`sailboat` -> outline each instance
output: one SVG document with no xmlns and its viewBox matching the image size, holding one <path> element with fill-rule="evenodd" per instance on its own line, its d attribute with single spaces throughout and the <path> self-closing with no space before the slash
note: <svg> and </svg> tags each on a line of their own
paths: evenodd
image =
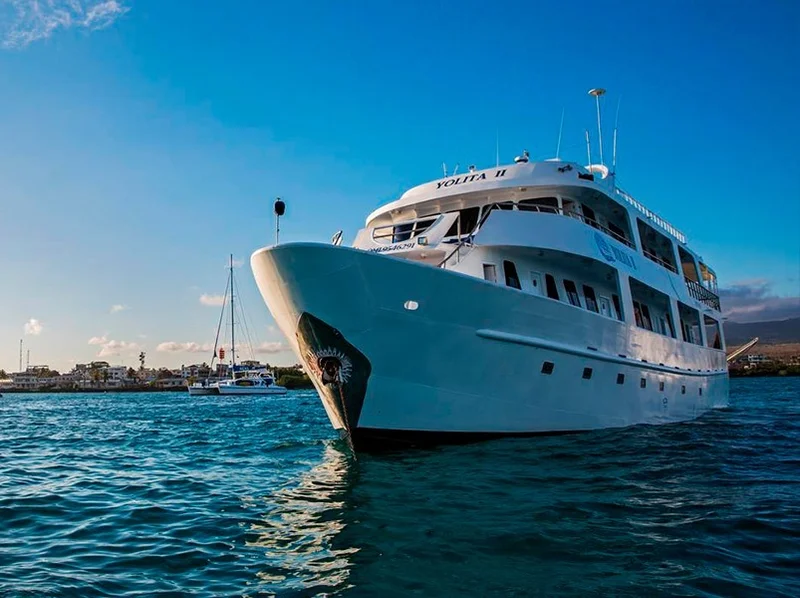
<svg viewBox="0 0 800 598">
<path fill-rule="evenodd" d="M 200 382 L 196 382 L 188 387 L 189 394 L 193 396 L 200 395 L 285 395 L 288 389 L 277 384 L 273 374 L 263 369 L 256 369 L 249 367 L 237 366 L 236 361 L 235 328 L 234 278 L 233 265 L 233 254 L 230 259 L 228 283 L 225 294 L 216 335 L 211 364 L 212 370 L 218 355 L 220 360 L 224 359 L 225 351 L 219 345 L 220 332 L 224 318 L 225 305 L 230 292 L 231 359 L 230 370 L 231 378 L 212 383 L 207 379 Z"/>
</svg>

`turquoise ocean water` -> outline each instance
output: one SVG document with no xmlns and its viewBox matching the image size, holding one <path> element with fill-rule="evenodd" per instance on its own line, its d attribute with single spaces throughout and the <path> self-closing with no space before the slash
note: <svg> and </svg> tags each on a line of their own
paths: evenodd
<svg viewBox="0 0 800 598">
<path fill-rule="evenodd" d="M 135 394 L 7 395 L 0 399 L 0 596 L 576 596 L 800 596 L 800 379 L 732 380 L 731 406 L 687 424 L 510 440 L 351 458 L 345 444 L 335 438 L 314 392 L 297 392 L 284 397 L 191 397 L 178 393 Z"/>
</svg>

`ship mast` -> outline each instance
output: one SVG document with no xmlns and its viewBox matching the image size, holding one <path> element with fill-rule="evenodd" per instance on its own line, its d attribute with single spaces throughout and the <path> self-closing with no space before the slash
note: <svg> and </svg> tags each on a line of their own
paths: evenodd
<svg viewBox="0 0 800 598">
<path fill-rule="evenodd" d="M 231 253 L 230 258 L 230 289 L 231 303 L 230 301 L 231 309 L 231 340 L 232 344 L 231 349 L 232 377 L 235 381 L 235 337 L 234 316 L 235 312 L 234 299 L 233 270 L 233 256 Z"/>
</svg>

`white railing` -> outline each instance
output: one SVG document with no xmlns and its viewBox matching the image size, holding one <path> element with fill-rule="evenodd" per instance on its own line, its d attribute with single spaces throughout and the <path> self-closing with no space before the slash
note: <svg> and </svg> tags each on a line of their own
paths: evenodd
<svg viewBox="0 0 800 598">
<path fill-rule="evenodd" d="M 614 191 L 628 203 L 644 214 L 649 220 L 656 224 L 664 230 L 672 235 L 680 242 L 686 244 L 686 236 L 679 230 L 670 224 L 665 220 L 650 210 L 630 195 L 621 189 L 617 188 Z"/>
</svg>

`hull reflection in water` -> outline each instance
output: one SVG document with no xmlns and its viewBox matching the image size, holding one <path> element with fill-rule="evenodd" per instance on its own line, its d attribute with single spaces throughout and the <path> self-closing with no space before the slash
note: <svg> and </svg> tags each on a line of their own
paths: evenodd
<svg viewBox="0 0 800 598">
<path fill-rule="evenodd" d="M 251 523 L 246 546 L 262 549 L 269 567 L 257 573 L 260 592 L 278 593 L 312 591 L 316 594 L 325 590 L 341 589 L 348 586 L 348 578 L 352 567 L 351 558 L 358 548 L 334 546 L 334 541 L 346 525 L 341 514 L 348 509 L 347 495 L 353 478 L 352 462 L 343 444 L 336 442 L 325 446 L 322 461 L 296 480 L 279 489 L 273 494 L 264 498 L 265 510 L 259 520 Z"/>
</svg>

